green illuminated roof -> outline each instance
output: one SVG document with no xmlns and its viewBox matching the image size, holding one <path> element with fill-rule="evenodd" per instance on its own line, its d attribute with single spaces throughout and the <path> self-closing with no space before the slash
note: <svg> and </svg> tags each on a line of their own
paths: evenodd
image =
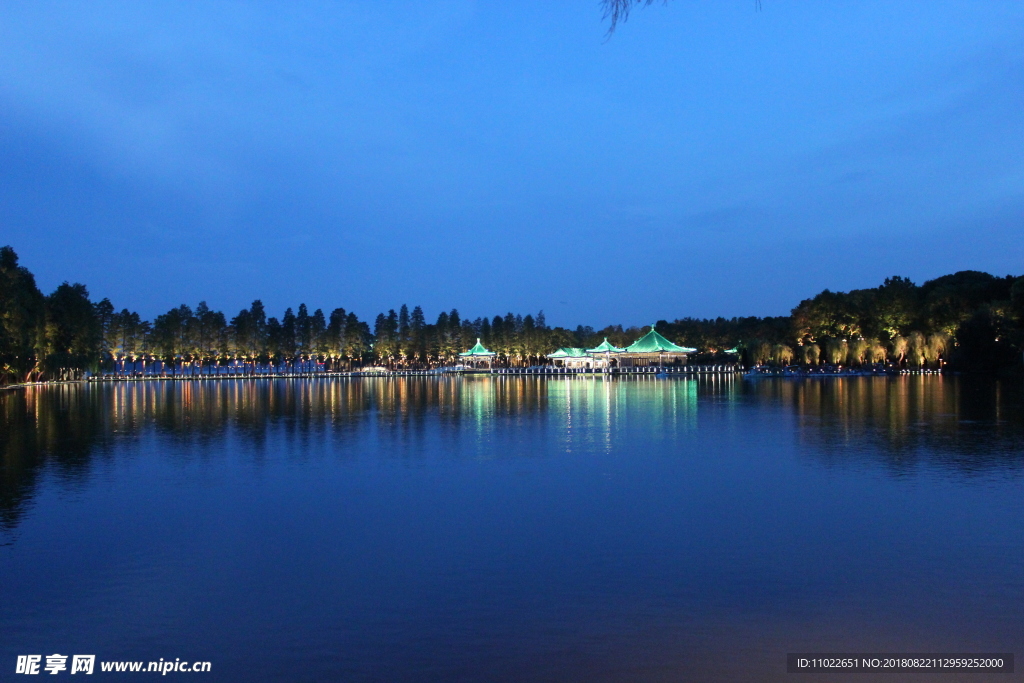
<svg viewBox="0 0 1024 683">
<path fill-rule="evenodd" d="M 651 330 L 646 334 L 624 350 L 628 353 L 691 353 L 697 351 L 694 348 L 682 347 L 671 342 L 657 332 L 652 324 Z"/>
<path fill-rule="evenodd" d="M 587 353 L 603 353 L 607 352 L 614 353 L 619 353 L 624 351 L 624 349 L 616 347 L 608 342 L 606 337 L 603 342 L 595 348 L 586 350 Z"/>
<path fill-rule="evenodd" d="M 459 354 L 460 357 L 468 357 L 493 356 L 496 354 L 487 350 L 481 343 L 479 338 L 478 338 L 475 346 L 465 352 Z"/>
<path fill-rule="evenodd" d="M 586 357 L 586 352 L 583 348 L 573 347 L 563 347 L 545 357 L 553 359 L 566 358 L 582 358 Z"/>
</svg>

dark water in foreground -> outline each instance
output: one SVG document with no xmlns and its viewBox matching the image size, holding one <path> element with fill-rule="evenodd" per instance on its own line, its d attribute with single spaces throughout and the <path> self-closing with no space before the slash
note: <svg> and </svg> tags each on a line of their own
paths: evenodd
<svg viewBox="0 0 1024 683">
<path fill-rule="evenodd" d="M 172 679 L 219 681 L 615 681 L 906 680 L 897 676 L 785 674 L 786 652 L 1013 652 L 1024 659 L 1024 395 L 1021 385 L 931 377 L 806 380 L 554 380 L 481 377 L 140 384 L 41 388 L 0 394 L 0 680 L 13 680 L 17 654 L 96 654 L 98 660 L 209 660 L 211 673 L 167 674 Z M 1020 680 L 1017 675 L 941 675 L 940 680 Z M 156 674 L 121 674 L 109 679 L 152 679 Z"/>
</svg>

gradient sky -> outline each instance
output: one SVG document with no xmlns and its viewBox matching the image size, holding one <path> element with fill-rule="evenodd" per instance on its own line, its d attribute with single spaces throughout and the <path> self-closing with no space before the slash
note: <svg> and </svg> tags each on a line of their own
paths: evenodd
<svg viewBox="0 0 1024 683">
<path fill-rule="evenodd" d="M 673 1 L 638 11 L 608 39 L 597 1 L 491 2 L 417 0 L 408 2 L 2 2 L 0 13 L 0 244 L 11 244 L 47 292 L 65 279 L 87 283 L 91 294 L 150 317 L 180 303 L 207 302 L 231 315 L 257 297 L 277 316 L 286 306 L 345 307 L 366 319 L 403 303 L 423 305 L 429 319 L 452 306 L 468 317 L 544 310 L 550 324 L 644 324 L 659 318 L 780 314 L 824 288 L 843 290 L 877 285 L 888 275 L 903 274 L 919 282 L 962 269 L 1024 273 L 1024 1 L 876 2 L 761 0 Z"/>
</svg>

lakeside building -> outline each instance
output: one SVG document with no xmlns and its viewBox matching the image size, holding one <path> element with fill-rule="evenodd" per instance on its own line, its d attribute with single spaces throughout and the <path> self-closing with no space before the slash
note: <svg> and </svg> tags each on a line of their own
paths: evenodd
<svg viewBox="0 0 1024 683">
<path fill-rule="evenodd" d="M 546 358 L 550 359 L 555 367 L 576 368 L 587 368 L 591 367 L 592 359 L 587 353 L 585 349 L 577 347 L 562 347 L 553 353 L 546 356 Z"/>
<path fill-rule="evenodd" d="M 546 356 L 556 366 L 571 368 L 657 367 L 686 365 L 688 355 L 697 349 L 676 345 L 658 333 L 652 324 L 650 331 L 625 348 L 616 347 L 605 338 L 602 343 L 591 349 L 583 349 L 572 347 L 564 347 Z"/>
<path fill-rule="evenodd" d="M 467 351 L 459 354 L 460 361 L 464 366 L 472 368 L 478 368 L 486 366 L 490 370 L 493 366 L 493 359 L 496 354 L 491 352 L 482 345 L 480 338 L 477 338 L 476 345 Z"/>
<path fill-rule="evenodd" d="M 610 368 L 619 367 L 618 356 L 626 350 L 622 348 L 616 347 L 609 342 L 607 338 L 604 338 L 603 342 L 593 349 L 588 349 L 587 352 L 592 360 L 592 364 L 588 367 L 599 368 Z"/>
<path fill-rule="evenodd" d="M 573 346 L 564 346 L 546 356 L 556 368 L 608 369 L 613 368 L 663 368 L 667 366 L 686 366 L 686 356 L 697 349 L 675 344 L 656 332 L 652 324 L 649 332 L 625 348 L 620 348 L 609 342 L 607 337 L 594 348 L 585 349 Z M 476 346 L 459 355 L 462 364 L 468 368 L 493 368 L 495 353 L 486 349 L 477 337 Z"/>
<path fill-rule="evenodd" d="M 625 349 L 618 357 L 620 367 L 643 367 L 672 365 L 677 366 L 686 364 L 688 354 L 696 352 L 696 348 L 682 347 L 673 343 L 658 333 L 653 324 L 650 331 Z"/>
</svg>

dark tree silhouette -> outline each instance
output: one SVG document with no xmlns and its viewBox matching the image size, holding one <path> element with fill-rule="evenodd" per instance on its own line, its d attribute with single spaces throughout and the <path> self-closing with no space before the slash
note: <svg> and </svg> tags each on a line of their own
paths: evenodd
<svg viewBox="0 0 1024 683">
<path fill-rule="evenodd" d="M 604 12 L 604 18 L 610 20 L 608 35 L 612 34 L 620 23 L 625 23 L 632 9 L 637 6 L 646 6 L 654 4 L 655 0 L 602 0 L 601 4 Z M 667 4 L 667 0 L 662 0 L 663 4 Z"/>
<path fill-rule="evenodd" d="M 604 13 L 603 18 L 611 20 L 608 32 L 609 37 L 614 32 L 619 23 L 625 23 L 632 9 L 639 6 L 647 6 L 655 3 L 657 0 L 602 0 L 601 4 Z M 761 0 L 754 0 L 755 10 L 760 11 L 762 7 Z M 661 0 L 661 4 L 668 4 L 668 0 Z"/>
</svg>

